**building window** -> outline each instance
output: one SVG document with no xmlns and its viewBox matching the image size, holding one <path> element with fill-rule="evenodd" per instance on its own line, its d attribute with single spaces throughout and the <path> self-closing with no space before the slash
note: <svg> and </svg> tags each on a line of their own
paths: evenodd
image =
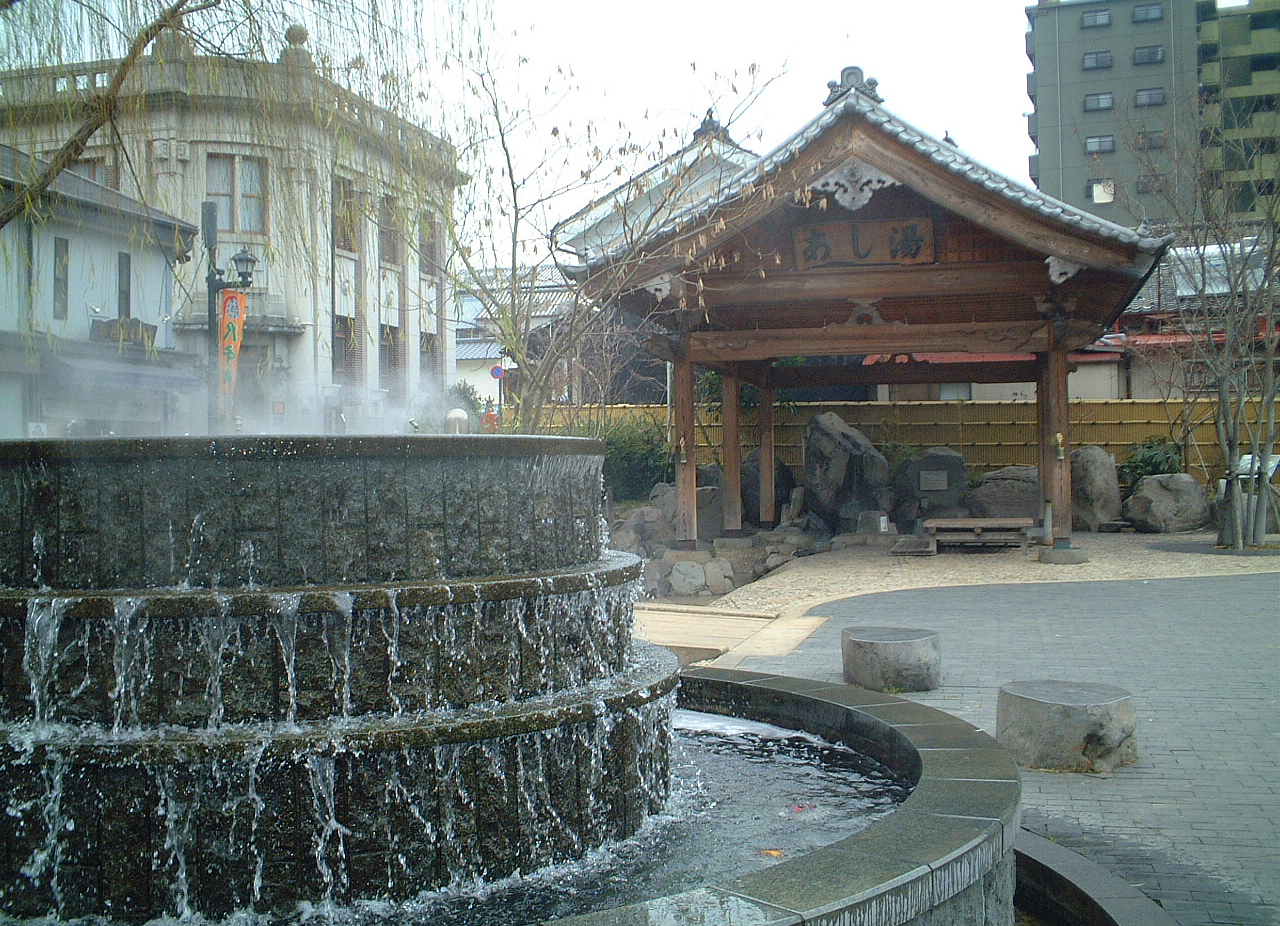
<svg viewBox="0 0 1280 926">
<path fill-rule="evenodd" d="M 440 341 L 436 335 L 424 332 L 419 335 L 419 376 L 424 383 L 440 383 L 443 366 L 443 353 Z"/>
<path fill-rule="evenodd" d="M 1108 69 L 1112 67 L 1112 56 L 1110 51 L 1088 52 L 1083 57 L 1082 69 L 1086 70 L 1101 69 Z"/>
<path fill-rule="evenodd" d="M 1136 134 L 1135 139 L 1135 148 L 1142 150 L 1151 150 L 1164 148 L 1166 140 L 1164 132 L 1141 132 Z"/>
<path fill-rule="evenodd" d="M 226 155 L 208 155 L 207 160 L 207 198 L 218 205 L 218 230 L 225 231 L 260 234 L 266 231 L 267 210 L 265 161 L 261 158 Z"/>
<path fill-rule="evenodd" d="M 382 196 L 379 205 L 378 227 L 379 247 L 379 258 L 382 264 L 397 266 L 402 262 L 402 237 L 398 229 L 396 201 L 393 196 Z"/>
<path fill-rule="evenodd" d="M 1246 182 L 1232 185 L 1228 188 L 1229 198 L 1229 208 L 1232 213 L 1248 213 L 1253 211 L 1256 205 L 1256 196 L 1253 184 Z"/>
<path fill-rule="evenodd" d="M 333 182 L 332 203 L 333 244 L 336 249 L 351 252 L 357 251 L 359 244 L 359 212 L 354 183 L 346 178 L 336 177 Z"/>
<path fill-rule="evenodd" d="M 1133 54 L 1133 64 L 1138 65 L 1160 63 L 1165 60 L 1163 45 L 1153 45 L 1151 46 L 1140 46 L 1135 48 Z"/>
<path fill-rule="evenodd" d="M 1086 11 L 1082 13 L 1081 28 L 1094 28 L 1103 27 L 1111 25 L 1111 11 L 1107 9 Z"/>
<path fill-rule="evenodd" d="M 419 273 L 424 276 L 437 274 L 441 268 L 442 233 L 440 223 L 434 218 L 424 215 L 419 222 L 418 231 L 418 243 Z"/>
<path fill-rule="evenodd" d="M 118 252 L 117 292 L 117 318 L 131 318 L 131 255 L 127 252 Z"/>
<path fill-rule="evenodd" d="M 396 406 L 403 406 L 405 397 L 405 353 L 403 340 L 399 328 L 383 324 L 380 328 L 379 347 L 379 386 L 387 391 L 389 400 Z"/>
<path fill-rule="evenodd" d="M 1110 110 L 1114 108 L 1114 98 L 1111 92 L 1087 94 L 1084 99 L 1084 110 L 1087 112 Z"/>
<path fill-rule="evenodd" d="M 1136 182 L 1136 191 L 1141 194 L 1150 194 L 1163 192 L 1165 188 L 1166 178 L 1166 174 L 1147 174 L 1139 176 Z"/>
<path fill-rule="evenodd" d="M 1115 152 L 1115 140 L 1114 135 L 1101 135 L 1086 137 L 1085 148 L 1086 153 L 1093 154 Z"/>
<path fill-rule="evenodd" d="M 1085 196 L 1088 201 L 1096 203 L 1114 203 L 1116 186 L 1114 178 L 1094 178 L 1086 182 Z"/>
<path fill-rule="evenodd" d="M 106 155 L 79 158 L 69 169 L 94 182 L 112 189 L 119 190 L 119 173 L 114 164 Z"/>
<path fill-rule="evenodd" d="M 1143 3 L 1135 4 L 1132 11 L 1132 21 L 1135 23 L 1157 21 L 1162 20 L 1164 12 L 1163 7 L 1163 3 L 1155 2 L 1157 3 Z"/>
<path fill-rule="evenodd" d="M 61 237 L 54 237 L 53 318 L 57 320 L 66 320 L 68 316 L 69 262 L 69 240 Z"/>
<path fill-rule="evenodd" d="M 1135 92 L 1135 107 L 1159 106 L 1166 104 L 1166 93 L 1163 87 L 1140 89 Z"/>
</svg>

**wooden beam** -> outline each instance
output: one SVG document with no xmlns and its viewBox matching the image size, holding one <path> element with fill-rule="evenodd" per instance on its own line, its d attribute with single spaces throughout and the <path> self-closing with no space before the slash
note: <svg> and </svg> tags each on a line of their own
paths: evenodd
<svg viewBox="0 0 1280 926">
<path fill-rule="evenodd" d="M 935 352 L 1004 353 L 1039 352 L 1047 347 L 1047 325 L 1042 321 L 936 325 L 856 325 L 819 328 L 759 329 L 748 331 L 703 331 L 691 333 L 689 340 L 690 360 L 703 365 L 798 356 L 833 356 L 849 354 L 931 353 Z"/>
<path fill-rule="evenodd" d="M 1005 295 L 1024 293 L 1030 299 L 1047 294 L 1052 287 L 1044 261 L 1019 262 L 932 265 L 876 266 L 827 270 L 765 272 L 763 278 L 756 272 L 736 274 L 720 273 L 702 275 L 701 297 L 706 307 L 726 311 L 736 306 L 779 305 L 786 303 L 835 301 L 909 297 L 924 300 L 971 295 Z"/>
<path fill-rule="evenodd" d="M 723 529 L 727 532 L 736 532 L 742 530 L 741 453 L 741 446 L 739 428 L 739 380 L 736 368 L 730 373 L 722 374 L 722 430 L 721 459 L 724 477 L 723 516 Z"/>
<path fill-rule="evenodd" d="M 889 362 L 851 366 L 771 367 L 767 382 L 775 388 L 819 388 L 853 385 L 876 385 L 965 382 L 976 383 L 1019 383 L 1036 381 L 1036 367 L 1033 359 L 1019 359 L 1006 361 L 933 363 L 914 361 L 903 363 Z"/>
<path fill-rule="evenodd" d="M 774 430 L 774 406 L 775 394 L 772 388 L 760 388 L 760 401 L 758 413 L 758 439 L 760 451 L 759 495 L 760 499 L 760 525 L 771 526 L 777 523 L 777 503 L 774 486 L 775 453 Z"/>
<path fill-rule="evenodd" d="M 676 471 L 677 505 L 675 530 L 677 543 L 683 548 L 693 549 L 697 540 L 696 470 L 696 442 L 693 387 L 693 365 L 688 359 L 677 359 L 674 364 L 674 387 L 676 410 Z"/>
</svg>

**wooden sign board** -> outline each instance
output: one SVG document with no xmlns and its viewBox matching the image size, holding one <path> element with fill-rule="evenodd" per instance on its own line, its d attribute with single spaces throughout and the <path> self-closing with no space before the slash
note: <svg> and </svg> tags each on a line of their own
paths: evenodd
<svg viewBox="0 0 1280 926">
<path fill-rule="evenodd" d="M 936 261 L 932 222 L 931 218 L 912 218 L 892 221 L 860 222 L 834 222 L 795 228 L 794 233 L 796 268 L 803 270 L 834 267 L 893 264 L 926 264 Z"/>
</svg>

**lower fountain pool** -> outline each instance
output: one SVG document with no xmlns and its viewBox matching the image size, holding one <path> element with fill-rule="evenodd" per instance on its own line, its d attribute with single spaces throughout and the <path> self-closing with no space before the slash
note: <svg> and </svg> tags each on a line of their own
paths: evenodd
<svg viewBox="0 0 1280 926">
<path fill-rule="evenodd" d="M 893 810 L 910 793 L 910 783 L 876 761 L 846 747 L 809 735 L 763 723 L 676 709 L 671 754 L 672 790 L 666 811 L 651 817 L 637 835 L 592 853 L 587 858 L 490 885 L 459 885 L 447 892 L 432 892 L 395 907 L 365 904 L 348 911 L 352 925 L 375 926 L 505 926 L 549 920 L 670 895 L 798 857 L 850 835 Z"/>
</svg>

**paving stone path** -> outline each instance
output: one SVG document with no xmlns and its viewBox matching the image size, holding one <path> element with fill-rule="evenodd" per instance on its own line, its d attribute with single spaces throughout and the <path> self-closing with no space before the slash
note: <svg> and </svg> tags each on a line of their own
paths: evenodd
<svg viewBox="0 0 1280 926">
<path fill-rule="evenodd" d="M 745 656 L 738 667 L 841 681 L 840 630 L 849 624 L 920 626 L 941 632 L 942 686 L 934 691 L 902 695 L 957 715 L 993 733 L 999 685 L 1015 679 L 1055 678 L 1118 685 L 1133 693 L 1138 721 L 1139 762 L 1105 774 L 1024 772 L 1024 826 L 1088 856 L 1161 904 L 1183 926 L 1280 924 L 1280 572 L 1193 578 L 925 588 L 848 597 L 811 607 L 805 617 L 827 619 L 787 655 Z"/>
</svg>

